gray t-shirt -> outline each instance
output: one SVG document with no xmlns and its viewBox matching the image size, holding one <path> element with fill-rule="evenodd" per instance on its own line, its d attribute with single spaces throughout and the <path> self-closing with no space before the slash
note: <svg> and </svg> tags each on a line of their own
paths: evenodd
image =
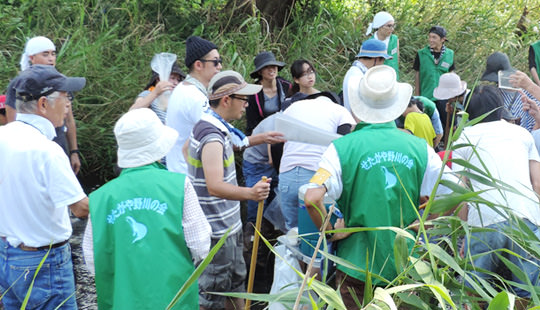
<svg viewBox="0 0 540 310">
<path fill-rule="evenodd" d="M 253 164 L 268 164 L 269 159 L 268 152 L 268 148 L 266 142 L 255 146 L 249 147 L 244 151 L 243 156 L 243 160 L 247 161 Z M 275 116 L 278 114 L 273 114 L 266 118 L 257 125 L 253 130 L 252 135 L 263 133 L 269 131 L 273 131 L 275 127 L 274 122 Z"/>
</svg>

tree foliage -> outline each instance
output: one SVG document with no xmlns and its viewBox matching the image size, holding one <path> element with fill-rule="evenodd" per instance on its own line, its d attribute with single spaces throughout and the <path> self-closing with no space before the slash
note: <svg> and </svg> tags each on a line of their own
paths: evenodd
<svg viewBox="0 0 540 310">
<path fill-rule="evenodd" d="M 400 37 L 402 81 L 413 83 L 412 64 L 416 51 L 426 45 L 426 35 L 430 25 L 439 24 L 447 28 L 449 36 L 448 46 L 456 51 L 456 72 L 471 84 L 482 74 L 486 56 L 495 51 L 504 51 L 509 55 L 514 67 L 527 71 L 527 47 L 540 36 L 533 29 L 540 18 L 540 5 L 532 0 L 489 2 L 478 0 L 435 1 L 401 0 L 342 1 L 298 0 L 277 1 L 288 6 L 284 9 L 262 6 L 275 1 L 235 0 L 154 1 L 146 0 L 83 0 L 79 1 L 57 0 L 10 0 L 0 3 L 0 25 L 4 33 L 0 36 L 0 72 L 3 76 L 1 83 L 4 89 L 11 78 L 18 73 L 20 55 L 28 38 L 37 35 L 45 35 L 54 41 L 58 50 L 58 69 L 67 75 L 84 76 L 88 79 L 87 87 L 75 96 L 74 113 L 77 120 L 79 143 L 83 158 L 82 178 L 88 183 L 100 183 L 111 178 L 116 157 L 112 127 L 119 116 L 127 110 L 150 76 L 149 62 L 154 52 L 176 52 L 181 65 L 184 57 L 185 39 L 191 35 L 200 35 L 213 41 L 218 45 L 224 60 L 224 68 L 238 71 L 246 76 L 253 68 L 253 58 L 259 51 L 272 50 L 278 58 L 290 64 L 297 58 L 306 58 L 313 62 L 318 72 L 318 88 L 340 92 L 342 79 L 362 41 L 366 39 L 365 30 L 377 10 L 388 10 L 397 20 L 396 34 Z M 520 34 L 515 32 L 525 6 L 530 12 L 522 23 L 526 30 Z M 291 78 L 287 68 L 280 73 L 287 78 Z"/>
</svg>

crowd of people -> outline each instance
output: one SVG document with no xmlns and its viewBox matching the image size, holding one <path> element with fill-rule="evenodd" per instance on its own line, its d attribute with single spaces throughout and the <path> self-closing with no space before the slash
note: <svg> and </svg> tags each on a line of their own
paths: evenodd
<svg viewBox="0 0 540 310">
<path fill-rule="evenodd" d="M 0 130 L 0 301 L 6 309 L 20 308 L 31 286 L 28 307 L 39 309 L 77 309 L 69 238 L 72 232 L 69 215 L 89 218 L 84 237 L 84 251 L 87 268 L 94 274 L 99 309 L 150 309 L 166 307 L 186 280 L 222 237 L 228 236 L 195 284 L 182 296 L 175 309 L 240 309 L 246 306 L 243 298 L 228 298 L 215 292 L 245 292 L 247 272 L 244 250 L 252 240 L 259 202 L 277 202 L 284 235 L 299 227 L 299 210 L 304 206 L 315 226 L 323 232 L 349 227 L 395 227 L 416 231 L 420 203 L 453 193 L 450 187 L 438 185 L 438 178 L 481 192 L 480 197 L 500 207 L 495 209 L 484 204 L 458 204 L 445 214 L 454 214 L 473 227 L 491 228 L 473 233 L 463 246 L 475 269 L 475 282 L 490 278 L 482 269 L 497 273 L 503 264 L 496 251 L 507 248 L 518 254 L 509 258 L 526 273 L 531 284 L 539 285 L 539 260 L 502 232 L 508 227 L 519 228 L 521 221 L 540 239 L 540 79 L 540 41 L 530 46 L 529 65 L 531 77 L 513 68 L 507 55 L 498 51 L 488 57 L 481 83 L 472 89 L 455 73 L 454 52 L 446 46 L 447 32 L 442 26 L 430 27 L 427 46 L 418 51 L 412 68 L 415 72 L 415 86 L 400 81 L 399 43 L 392 14 L 379 11 L 366 31 L 367 38 L 344 77 L 341 94 L 316 89 L 317 69 L 309 59 L 297 59 L 290 65 L 291 82 L 278 75 L 287 65 L 268 50 L 254 56 L 253 84 L 247 83 L 241 73 L 223 69 L 218 45 L 195 35 L 187 38 L 184 62 L 187 74 L 174 61 L 168 80 L 153 71 L 149 82 L 114 126 L 120 175 L 86 196 L 76 177 L 81 165 L 71 104 L 74 94 L 87 84 L 83 77 L 67 77 L 56 70 L 56 47 L 50 39 L 38 36 L 27 41 L 21 60 L 21 73 L 12 79 L 0 103 Z M 352 233 L 337 232 L 326 236 L 339 257 L 359 267 L 354 269 L 338 263 L 335 280 L 346 309 L 358 309 L 365 293 L 366 269 L 379 276 L 371 279 L 373 285 L 385 285 L 397 277 L 394 249 L 395 232 L 391 230 L 370 230 Z M 279 117 L 293 118 L 299 126 L 313 126 L 340 137 L 327 144 L 306 143 L 301 136 L 315 135 L 308 131 L 277 131 L 275 124 Z M 442 163 L 444 156 L 465 161 L 485 171 L 495 180 L 503 180 L 508 187 L 498 190 L 476 178 L 461 177 L 459 172 L 471 170 L 468 165 Z M 462 146 L 445 155 L 452 133 L 464 114 L 480 122 L 464 129 L 455 144 Z M 341 218 L 334 222 L 326 221 L 325 197 L 335 201 Z M 244 185 L 238 183 L 236 154 L 243 151 L 242 170 Z M 532 293 L 517 286 L 511 290 L 526 301 Z M 231 122 L 246 117 L 245 131 L 235 128 Z M 300 186 L 310 184 L 302 201 L 299 197 Z M 243 221 L 240 201 L 247 201 L 246 215 Z M 508 72 L 510 78 L 502 86 L 501 73 Z M 527 282 L 519 277 L 511 278 L 516 284 Z M 165 104 L 159 101 L 170 94 Z"/>
</svg>

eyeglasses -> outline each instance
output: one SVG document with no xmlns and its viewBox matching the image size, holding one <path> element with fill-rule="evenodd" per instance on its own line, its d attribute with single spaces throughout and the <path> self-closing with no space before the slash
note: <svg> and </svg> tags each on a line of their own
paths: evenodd
<svg viewBox="0 0 540 310">
<path fill-rule="evenodd" d="M 73 93 L 69 92 L 67 94 L 67 98 L 71 103 L 74 99 L 74 97 Z"/>
<path fill-rule="evenodd" d="M 248 102 L 249 100 L 249 98 L 243 97 L 239 97 L 233 94 L 229 96 L 229 97 L 240 100 L 244 102 Z"/>
<path fill-rule="evenodd" d="M 204 63 L 207 62 L 212 62 L 216 68 L 219 64 L 222 64 L 222 59 L 220 58 L 216 59 L 199 59 L 200 61 Z"/>
<path fill-rule="evenodd" d="M 310 75 L 315 74 L 315 71 L 311 69 L 308 70 L 303 72 L 301 76 L 299 77 L 305 77 Z"/>
<path fill-rule="evenodd" d="M 393 29 L 397 26 L 394 24 L 389 24 L 382 26 L 385 27 Z"/>
</svg>

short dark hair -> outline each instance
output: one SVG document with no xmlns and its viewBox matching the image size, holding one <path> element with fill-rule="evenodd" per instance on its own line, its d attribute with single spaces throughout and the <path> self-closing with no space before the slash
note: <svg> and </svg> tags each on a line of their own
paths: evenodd
<svg viewBox="0 0 540 310">
<path fill-rule="evenodd" d="M 423 112 L 424 112 L 424 105 L 422 101 L 416 98 L 412 97 L 411 98 L 409 102 L 408 107 L 412 107 L 410 106 L 415 105 Z"/>
<path fill-rule="evenodd" d="M 211 100 L 209 101 L 209 105 L 214 108 L 218 107 L 219 105 L 219 103 L 222 98 L 218 98 L 218 99 Z"/>
<path fill-rule="evenodd" d="M 486 122 L 497 121 L 502 119 L 502 115 L 503 99 L 498 88 L 492 85 L 478 85 L 474 90 L 468 105 L 465 112 L 469 113 L 469 119 L 473 119 L 478 117 L 489 112 L 492 112 L 480 122 Z"/>
</svg>

